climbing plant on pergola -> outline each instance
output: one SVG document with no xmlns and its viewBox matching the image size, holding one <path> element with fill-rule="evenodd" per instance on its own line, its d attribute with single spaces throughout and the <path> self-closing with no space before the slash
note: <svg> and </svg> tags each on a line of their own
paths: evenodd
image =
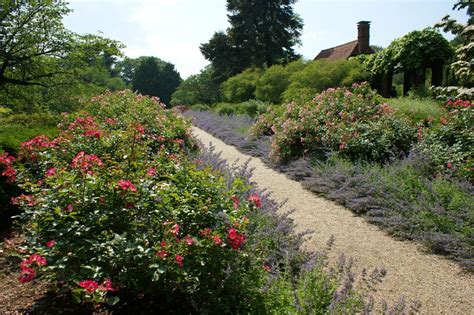
<svg viewBox="0 0 474 315">
<path fill-rule="evenodd" d="M 426 76 L 426 69 L 431 67 L 432 73 L 432 85 L 439 86 L 442 84 L 443 76 L 443 66 L 448 63 L 452 57 L 454 52 L 449 43 L 438 31 L 432 28 L 427 28 L 420 31 L 413 31 L 393 41 L 387 48 L 376 54 L 371 55 L 367 57 L 364 63 L 369 71 L 379 83 L 379 89 L 382 95 L 389 96 L 392 83 L 392 77 L 394 73 L 400 72 L 404 72 L 404 94 L 407 94 L 410 89 L 414 87 L 418 87 L 424 84 Z"/>
</svg>

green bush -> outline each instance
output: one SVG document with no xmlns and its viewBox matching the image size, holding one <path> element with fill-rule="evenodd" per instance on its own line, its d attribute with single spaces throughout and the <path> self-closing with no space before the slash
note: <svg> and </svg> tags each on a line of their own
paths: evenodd
<svg viewBox="0 0 474 315">
<path fill-rule="evenodd" d="M 290 83 L 290 76 L 294 73 L 303 69 L 305 65 L 301 60 L 297 60 L 285 66 L 279 65 L 274 65 L 265 70 L 265 72 L 260 78 L 257 82 L 255 93 L 256 98 L 262 101 L 270 102 L 274 104 L 281 104 L 282 100 L 282 96 L 283 92 L 287 89 Z"/>
<path fill-rule="evenodd" d="M 254 94 L 256 88 L 257 82 L 262 74 L 263 70 L 256 68 L 251 68 L 245 70 L 241 73 L 230 78 L 221 85 L 221 89 L 225 100 L 229 102 L 234 103 L 244 102 L 251 99 L 255 97 Z"/>
<path fill-rule="evenodd" d="M 474 147 L 474 107 L 470 101 L 459 101 L 455 102 L 449 101 L 448 104 L 449 113 L 446 118 L 442 117 L 440 125 L 426 131 L 421 130 L 419 136 L 421 139 L 419 146 L 420 150 L 430 157 L 432 165 L 437 173 L 442 173 L 466 178 L 472 182 L 474 181 L 474 160 L 472 147 Z"/>
<path fill-rule="evenodd" d="M 412 143 L 416 140 L 414 128 L 406 121 L 395 117 L 391 108 L 386 104 L 381 103 L 381 98 L 365 84 L 360 85 L 354 84 L 352 88 L 329 89 L 317 96 L 311 102 L 293 102 L 285 106 L 286 110 L 280 118 L 279 116 L 270 128 L 273 132 L 271 156 L 277 160 L 286 160 L 308 154 L 314 154 L 322 156 L 332 151 L 354 160 L 384 161 L 403 152 L 408 153 Z M 268 118 L 262 115 L 253 134 L 268 130 Z M 275 120 L 273 116 L 270 120 Z"/>
<path fill-rule="evenodd" d="M 313 61 L 307 64 L 304 69 L 295 73 L 290 76 L 290 83 L 288 88 L 283 94 L 283 98 L 287 101 L 298 100 L 302 96 L 313 96 L 329 88 L 345 86 L 350 86 L 352 83 L 365 81 L 368 77 L 368 75 L 359 61 L 354 59 L 355 60 L 344 60 L 332 62 L 324 60 Z"/>
<path fill-rule="evenodd" d="M 250 100 L 245 102 L 239 103 L 219 103 L 214 106 L 213 111 L 214 111 L 221 115 L 246 115 L 251 117 L 255 117 L 262 113 L 266 111 L 267 107 L 271 106 L 271 104 L 256 100 Z"/>
<path fill-rule="evenodd" d="M 223 311 L 231 307 L 247 311 L 259 303 L 260 283 L 266 274 L 262 267 L 264 256 L 252 246 L 243 246 L 259 240 L 247 239 L 246 228 L 252 211 L 261 206 L 257 194 L 247 199 L 247 187 L 242 180 L 236 180 L 230 185 L 223 175 L 209 168 L 202 168 L 185 154 L 195 149 L 188 124 L 150 99 L 127 92 L 99 96 L 86 106 L 86 112 L 64 117 L 60 136 L 53 140 L 40 136 L 22 144 L 21 161 L 25 167 L 18 172 L 18 184 L 26 192 L 12 201 L 23 209 L 21 217 L 27 228 L 28 242 L 24 249 L 28 254 L 22 264 L 21 282 L 31 281 L 37 275 L 54 282 L 61 281 L 63 289 L 68 288 L 77 301 L 116 304 L 118 296 L 132 298 L 142 294 L 169 300 L 172 305 L 181 306 L 176 300 L 191 305 L 191 301 L 204 310 L 216 305 Z M 270 247 L 261 247 L 266 252 Z"/>
</svg>

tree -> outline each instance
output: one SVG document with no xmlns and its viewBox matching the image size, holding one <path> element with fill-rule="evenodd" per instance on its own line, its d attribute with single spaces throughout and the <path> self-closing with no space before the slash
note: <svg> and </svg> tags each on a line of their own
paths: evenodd
<svg viewBox="0 0 474 315">
<path fill-rule="evenodd" d="M 218 83 L 213 78 L 213 70 L 211 66 L 208 66 L 199 73 L 200 74 L 193 75 L 182 81 L 178 88 L 173 94 L 171 99 L 171 103 L 173 106 L 178 105 L 183 105 L 206 104 L 210 105 L 219 102 L 221 99 L 221 95 Z"/>
<path fill-rule="evenodd" d="M 442 28 L 446 32 L 450 32 L 457 36 L 456 41 L 457 45 L 455 53 L 455 60 L 450 66 L 453 73 L 459 84 L 455 86 L 438 89 L 434 90 L 438 92 L 447 94 L 451 94 L 457 98 L 461 98 L 472 99 L 474 95 L 474 72 L 473 68 L 474 62 L 474 5 L 472 2 L 457 0 L 452 10 L 460 10 L 466 8 L 469 18 L 467 23 L 463 24 L 453 19 L 448 15 L 443 18 L 441 22 L 434 26 Z"/>
<path fill-rule="evenodd" d="M 175 70 L 174 65 L 155 57 L 140 57 L 139 63 L 133 73 L 132 80 L 132 85 L 133 89 L 144 95 L 155 96 L 159 97 L 161 101 L 166 104 L 170 104 L 171 96 L 180 84 L 181 80 L 179 73 Z"/>
<path fill-rule="evenodd" d="M 0 104 L 7 106 L 15 111 L 33 111 L 37 109 L 68 110 L 74 109 L 79 103 L 80 98 L 91 96 L 91 93 L 100 93 L 107 89 L 117 89 L 124 86 L 119 78 L 112 78 L 115 57 L 121 55 L 122 43 L 95 35 L 88 35 L 80 36 L 66 29 L 62 22 L 62 17 L 70 11 L 64 1 L 56 0 L 34 1 L 21 1 L 7 0 L 0 3 Z"/>
<path fill-rule="evenodd" d="M 65 72 L 60 66 L 53 65 L 48 57 L 63 58 L 66 52 L 72 49 L 73 34 L 65 29 L 61 21 L 62 16 L 70 12 L 63 1 L 21 1 L 7 0 L 1 5 L 0 20 L 2 39 L 0 43 L 0 86 L 8 83 L 23 85 L 45 85 L 44 80 Z"/>
<path fill-rule="evenodd" d="M 303 25 L 302 20 L 293 10 L 293 5 L 297 0 L 227 0 L 228 17 L 231 27 L 225 32 L 216 32 L 209 42 L 201 45 L 201 51 L 205 58 L 211 62 L 218 75 L 218 79 L 222 82 L 226 79 L 250 67 L 269 67 L 274 64 L 285 64 L 300 57 L 295 53 L 293 46 L 300 43 L 299 39 Z"/>
</svg>

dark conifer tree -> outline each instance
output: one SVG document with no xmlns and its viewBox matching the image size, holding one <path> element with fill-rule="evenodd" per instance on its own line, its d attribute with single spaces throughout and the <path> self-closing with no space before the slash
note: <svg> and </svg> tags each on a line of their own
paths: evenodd
<svg viewBox="0 0 474 315">
<path fill-rule="evenodd" d="M 300 43 L 299 39 L 303 25 L 302 20 L 293 10 L 293 6 L 296 0 L 227 0 L 228 19 L 231 25 L 226 33 L 216 32 L 209 42 L 201 45 L 201 52 L 212 64 L 220 78 L 224 80 L 251 66 L 259 67 L 270 66 L 274 64 L 285 64 L 300 57 L 294 52 L 294 46 Z"/>
</svg>

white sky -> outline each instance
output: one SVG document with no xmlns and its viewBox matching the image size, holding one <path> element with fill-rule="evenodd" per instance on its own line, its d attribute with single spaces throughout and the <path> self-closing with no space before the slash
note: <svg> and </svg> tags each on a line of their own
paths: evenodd
<svg viewBox="0 0 474 315">
<path fill-rule="evenodd" d="M 125 54 L 130 57 L 155 56 L 174 64 L 183 79 L 198 72 L 208 63 L 199 52 L 199 45 L 209 40 L 215 31 L 224 30 L 229 26 L 226 14 L 226 0 L 69 0 L 70 7 L 75 11 L 65 18 L 66 27 L 80 34 L 88 33 L 99 34 L 120 41 L 126 45 Z M 311 60 L 320 50 L 357 39 L 356 23 L 361 20 L 371 20 L 371 44 L 386 47 L 393 40 L 413 30 L 417 30 L 432 26 L 447 14 L 463 21 L 467 20 L 465 11 L 452 11 L 453 0 L 306 0 L 299 0 L 295 6 L 295 11 L 303 18 L 304 26 L 301 45 L 296 50 L 306 58 Z"/>
</svg>

